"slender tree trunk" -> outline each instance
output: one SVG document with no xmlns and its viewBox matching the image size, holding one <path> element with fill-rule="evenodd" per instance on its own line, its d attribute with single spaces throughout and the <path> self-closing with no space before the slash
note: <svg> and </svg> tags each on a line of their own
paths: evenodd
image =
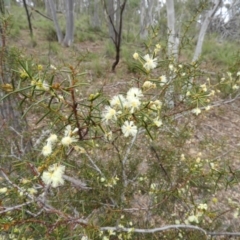
<svg viewBox="0 0 240 240">
<path fill-rule="evenodd" d="M 172 56 L 175 58 L 173 59 L 177 59 L 178 55 L 178 44 L 175 29 L 175 18 L 174 1 L 172 0 L 166 0 L 167 16 L 168 36 L 168 55 L 169 57 Z"/>
<path fill-rule="evenodd" d="M 30 15 L 28 9 L 28 7 L 26 1 L 27 0 L 23 0 L 24 7 L 26 12 L 28 22 L 30 33 L 31 39 L 33 36 L 33 31 L 31 21 Z"/>
<path fill-rule="evenodd" d="M 115 16 L 114 7 L 114 1 L 112 0 L 107 0 L 107 12 L 109 20 L 108 23 L 109 35 L 111 39 L 115 39 L 114 26 L 114 14 Z"/>
<path fill-rule="evenodd" d="M 221 1 L 222 0 L 215 0 L 214 3 L 214 7 L 210 10 L 207 13 L 204 21 L 201 27 L 198 38 L 197 45 L 195 49 L 194 55 L 192 60 L 193 62 L 197 61 L 200 55 L 201 55 L 203 42 L 206 34 L 207 30 L 208 27 L 212 17 L 213 17 L 217 10 L 220 5 Z"/>
<path fill-rule="evenodd" d="M 4 19 L 6 18 L 1 18 L 0 23 L 0 30 L 1 28 L 0 35 L 0 86 L 6 86 L 10 87 L 9 91 L 3 92 L 5 91 L 0 90 L 0 99 L 2 99 L 0 102 L 0 127 L 2 134 L 4 129 L 8 131 L 11 130 L 13 134 L 11 141 L 14 145 L 15 149 L 12 150 L 17 152 L 15 153 L 20 156 L 30 151 L 31 147 L 31 140 L 24 137 L 28 127 L 26 119 L 22 117 L 22 112 L 19 106 L 19 100 L 18 95 L 11 95 L 5 98 L 3 98 L 8 92 L 13 90 L 15 84 L 17 84 L 17 77 L 12 68 L 14 68 L 14 62 L 16 62 L 16 59 L 10 59 L 8 52 L 6 41 L 6 36 L 7 28 L 6 30 L 7 25 Z M 4 0 L 0 0 L 1 5 L 4 6 L 3 1 Z M 4 11 L 0 13 L 4 16 Z M 1 135 L 1 140 L 3 137 Z M 21 136 L 21 141 L 20 138 L 20 134 Z M 6 138 L 7 141 L 7 135 Z"/>
<path fill-rule="evenodd" d="M 48 0 L 51 11 L 52 18 L 54 23 L 57 35 L 58 41 L 60 43 L 62 42 L 63 38 L 62 32 L 59 25 L 57 18 L 56 10 L 55 5 L 53 1 L 54 0 Z"/>
<path fill-rule="evenodd" d="M 72 45 L 74 38 L 74 2 L 73 0 L 69 0 L 67 1 L 66 2 L 66 32 L 65 37 L 63 41 L 63 45 L 68 47 Z"/>
<path fill-rule="evenodd" d="M 146 1 L 144 0 L 142 0 L 140 4 L 141 4 L 140 7 L 140 38 L 142 39 L 146 39 L 148 35 L 148 32 L 146 18 L 146 8 L 147 10 Z"/>
<path fill-rule="evenodd" d="M 153 26 L 153 21 L 154 17 L 153 10 L 155 2 L 155 0 L 147 0 L 148 6 L 147 17 L 148 15 L 147 23 L 148 21 L 148 26 Z"/>
<path fill-rule="evenodd" d="M 50 7 L 49 2 L 48 0 L 45 0 L 45 10 L 48 17 L 51 17 L 51 11 Z"/>
<path fill-rule="evenodd" d="M 121 6 L 121 0 L 116 0 L 116 23 L 115 24 L 117 29 L 119 29 L 120 20 Z"/>
<path fill-rule="evenodd" d="M 99 4 L 99 0 L 94 0 L 93 7 L 92 21 L 91 22 L 92 27 L 96 28 L 100 27 L 100 23 L 99 12 L 99 6 L 100 8 Z"/>
</svg>

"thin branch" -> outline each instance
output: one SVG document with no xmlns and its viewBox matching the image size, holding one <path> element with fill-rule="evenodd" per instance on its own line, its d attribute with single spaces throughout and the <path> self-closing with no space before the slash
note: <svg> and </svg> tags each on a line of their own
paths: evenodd
<svg viewBox="0 0 240 240">
<path fill-rule="evenodd" d="M 66 180 L 70 182 L 77 187 L 78 187 L 84 190 L 91 189 L 90 187 L 87 187 L 86 183 L 85 183 L 78 179 L 76 179 L 72 177 L 66 176 L 68 175 L 63 175 L 63 178 Z"/>
<path fill-rule="evenodd" d="M 87 152 L 83 153 L 85 154 L 91 163 L 94 167 L 97 172 L 99 172 L 100 175 L 104 177 L 104 175 L 100 169 L 98 167 L 90 156 Z"/>
<path fill-rule="evenodd" d="M 0 207 L 0 209 L 5 209 L 1 211 L 0 210 L 0 214 L 15 210 L 20 208 L 24 206 L 26 206 L 34 202 L 35 201 L 28 201 L 28 202 L 18 205 L 10 207 Z"/>
<path fill-rule="evenodd" d="M 32 7 L 31 8 L 31 9 L 45 18 L 51 21 L 53 21 L 53 19 L 45 15 L 38 10 Z"/>
<path fill-rule="evenodd" d="M 163 231 L 171 229 L 187 229 L 196 230 L 202 232 L 206 237 L 207 233 L 204 229 L 203 229 L 199 227 L 191 225 L 169 225 L 162 227 L 158 228 L 148 229 L 140 229 L 128 228 L 110 227 L 103 227 L 99 229 L 102 231 L 111 231 L 126 232 L 143 233 L 154 233 Z"/>
<path fill-rule="evenodd" d="M 207 235 L 214 236 L 222 236 L 220 235 L 225 236 L 240 236 L 240 232 L 208 232 Z"/>
<path fill-rule="evenodd" d="M 33 36 L 33 32 L 31 20 L 30 15 L 28 10 L 28 6 L 27 5 L 26 0 L 23 0 L 24 7 L 26 12 L 28 22 L 30 33 L 31 39 Z"/>
</svg>

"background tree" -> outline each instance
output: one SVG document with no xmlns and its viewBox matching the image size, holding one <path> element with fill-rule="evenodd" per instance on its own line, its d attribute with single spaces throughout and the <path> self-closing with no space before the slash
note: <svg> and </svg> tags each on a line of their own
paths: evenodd
<svg viewBox="0 0 240 240">
<path fill-rule="evenodd" d="M 146 0 L 142 0 L 140 3 L 140 38 L 142 39 L 146 39 L 148 35 L 149 28 L 154 26 L 154 18 L 156 18 L 155 13 L 154 15 L 154 10 L 156 6 L 156 2 L 155 0 L 149 1 L 151 0 L 144 1 Z"/>
<path fill-rule="evenodd" d="M 26 0 L 23 0 L 23 3 L 26 13 L 29 26 L 30 34 L 32 38 L 33 36 L 33 31 L 31 22 L 31 18 L 28 10 L 28 6 Z"/>
<path fill-rule="evenodd" d="M 74 0 L 70 0 L 66 1 L 66 32 L 65 36 L 63 40 L 63 45 L 68 47 L 72 45 L 74 37 Z"/>
<path fill-rule="evenodd" d="M 172 0 L 168 0 L 167 2 L 166 0 L 167 17 L 168 35 L 168 54 L 169 56 L 173 56 L 176 60 L 177 59 L 178 53 L 178 41 L 175 29 L 175 14 L 174 1 Z"/>
<path fill-rule="evenodd" d="M 51 14 L 54 24 L 57 36 L 58 42 L 61 43 L 63 39 L 63 35 L 60 27 L 58 21 L 56 11 L 55 5 L 53 1 L 54 0 L 49 0 L 48 2 L 51 12 Z"/>
<path fill-rule="evenodd" d="M 108 19 L 109 31 L 109 35 L 113 42 L 114 43 L 116 55 L 115 56 L 115 61 L 112 66 L 112 71 L 114 72 L 116 67 L 119 62 L 120 58 L 121 44 L 122 37 L 123 19 L 123 15 L 127 1 L 128 0 L 124 0 L 120 3 L 121 2 L 118 2 L 117 6 L 121 7 L 115 11 L 113 1 L 108 0 L 107 4 L 104 0 L 103 3 L 104 7 L 107 14 Z M 121 18 L 115 21 L 115 17 L 118 17 Z M 115 15 L 116 11 L 117 13 L 119 10 L 119 14 Z"/>
<path fill-rule="evenodd" d="M 212 2 L 212 7 L 206 14 L 205 20 L 203 22 L 201 26 L 201 27 L 198 38 L 197 43 L 194 54 L 192 62 L 196 61 L 198 59 L 202 51 L 202 47 L 203 43 L 207 30 L 208 27 L 211 20 L 214 16 L 220 5 L 221 1 L 222 0 L 216 0 Z"/>
</svg>

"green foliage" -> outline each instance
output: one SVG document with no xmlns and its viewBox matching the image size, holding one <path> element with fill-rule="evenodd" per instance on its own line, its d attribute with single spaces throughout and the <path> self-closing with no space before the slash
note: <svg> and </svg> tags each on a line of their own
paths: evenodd
<svg viewBox="0 0 240 240">
<path fill-rule="evenodd" d="M 134 60 L 132 56 L 134 54 L 128 49 L 131 49 L 131 45 L 123 45 L 121 51 L 121 55 L 123 60 L 127 67 L 129 73 L 134 73 L 138 72 L 138 69 L 139 65 L 138 67 L 139 64 Z"/>
<path fill-rule="evenodd" d="M 111 40 L 107 40 L 109 41 L 106 41 L 105 46 L 105 53 L 106 57 L 110 58 L 114 58 L 116 53 L 115 52 L 115 47 Z"/>
<path fill-rule="evenodd" d="M 165 39 L 159 39 L 159 32 L 153 29 L 153 35 L 145 44 L 145 50 L 141 49 L 139 43 L 125 44 L 134 39 L 134 33 L 127 33 L 121 52 L 124 60 L 122 69 L 118 72 L 117 81 L 107 72 L 109 59 L 115 56 L 114 45 L 105 41 L 104 58 L 93 51 L 75 51 L 76 62 L 61 53 L 61 46 L 53 42 L 49 42 L 49 57 L 55 58 L 60 51 L 61 64 L 42 64 L 38 54 L 38 61 L 22 57 L 20 52 L 8 50 L 8 58 L 1 51 L 1 57 L 11 70 L 11 82 L 1 84 L 1 101 L 6 101 L 16 96 L 23 111 L 22 118 L 27 118 L 30 124 L 28 133 L 17 133 L 18 138 L 13 139 L 12 130 L 7 128 L 0 133 L 1 171 L 0 185 L 1 215 L 0 221 L 1 237 L 21 239 L 182 239 L 207 239 L 205 232 L 222 227 L 221 223 L 225 215 L 214 194 L 233 186 L 239 182 L 239 171 L 232 169 L 227 150 L 222 154 L 226 142 L 222 139 L 217 139 L 202 132 L 200 124 L 208 114 L 215 114 L 213 107 L 223 97 L 239 95 L 239 58 L 233 57 L 234 61 L 226 61 L 228 72 L 222 71 L 212 75 L 201 69 L 202 62 L 191 63 L 184 59 L 177 61 L 167 56 Z M 88 26 L 88 19 L 85 14 L 77 25 L 78 41 L 96 40 L 95 30 Z M 30 150 L 26 151 L 25 138 L 29 134 L 33 143 Z M 229 212 L 236 214 L 239 206 L 231 203 Z M 51 26 L 45 21 L 40 21 L 38 26 L 44 29 Z M 124 75 L 122 71 L 125 66 L 132 74 Z M 157 226 L 175 225 L 160 231 Z M 190 44 L 186 37 L 181 47 L 185 50 L 185 44 Z M 131 6 L 138 7 L 137 1 L 130 1 Z M 49 36 L 49 40 L 54 40 L 53 28 Z M 209 57 L 204 49 L 203 59 Z M 157 231 L 149 233 L 149 228 Z M 129 29 L 135 29 L 133 24 Z M 123 82 L 125 87 L 120 87 Z"/>
<path fill-rule="evenodd" d="M 231 41 L 225 42 L 218 42 L 215 36 L 210 37 L 212 36 L 208 37 L 207 37 L 204 45 L 202 55 L 204 60 L 211 62 L 216 66 L 219 65 L 223 66 L 225 68 L 224 66 L 232 66 L 235 62 L 236 51 L 238 44 L 235 42 L 229 42 Z"/>
</svg>

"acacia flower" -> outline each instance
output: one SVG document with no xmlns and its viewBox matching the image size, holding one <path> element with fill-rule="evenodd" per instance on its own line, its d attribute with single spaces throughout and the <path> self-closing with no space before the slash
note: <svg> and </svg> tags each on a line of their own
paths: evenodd
<svg viewBox="0 0 240 240">
<path fill-rule="evenodd" d="M 124 108 L 126 104 L 126 98 L 121 94 L 114 96 L 110 101 L 110 105 L 111 107 L 120 108 Z"/>
<path fill-rule="evenodd" d="M 202 202 L 201 204 L 199 204 L 197 208 L 200 210 L 206 211 L 208 207 L 206 203 L 203 204 Z"/>
<path fill-rule="evenodd" d="M 34 195 L 38 193 L 38 191 L 34 188 L 28 188 L 27 191 L 28 191 L 30 195 Z"/>
<path fill-rule="evenodd" d="M 136 61 L 137 60 L 139 59 L 139 55 L 136 51 L 133 55 L 133 57 Z"/>
<path fill-rule="evenodd" d="M 192 223 L 196 222 L 194 223 L 199 223 L 198 217 L 194 215 L 190 215 L 192 216 L 189 216 L 187 220 L 188 220 L 188 222 Z"/>
<path fill-rule="evenodd" d="M 42 89 L 46 91 L 49 91 L 50 89 L 50 87 L 48 83 L 44 80 L 42 83 Z"/>
<path fill-rule="evenodd" d="M 129 97 L 131 96 L 127 97 L 127 100 L 126 107 L 130 109 L 130 113 L 134 113 L 136 109 L 137 110 L 138 110 L 141 104 L 140 100 L 138 99 L 140 98 L 134 97 Z"/>
<path fill-rule="evenodd" d="M 160 120 L 157 116 L 157 118 L 153 120 L 154 124 L 158 127 L 159 127 L 163 124 L 161 118 Z"/>
<path fill-rule="evenodd" d="M 42 153 L 45 157 L 49 156 L 52 152 L 52 147 L 51 143 L 47 143 L 42 149 Z"/>
<path fill-rule="evenodd" d="M 29 77 L 28 73 L 23 69 L 21 69 L 20 72 L 20 78 L 24 78 Z"/>
<path fill-rule="evenodd" d="M 201 113 L 201 109 L 197 107 L 197 108 L 192 109 L 192 113 L 196 114 L 194 115 L 199 115 Z"/>
<path fill-rule="evenodd" d="M 161 82 L 160 81 L 160 86 L 163 86 L 167 83 L 167 79 L 165 75 L 163 75 L 159 78 Z"/>
<path fill-rule="evenodd" d="M 113 108 L 109 106 L 106 106 L 102 116 L 103 117 L 103 121 L 108 122 L 110 120 L 117 120 L 117 116 L 118 112 Z"/>
<path fill-rule="evenodd" d="M 57 136 L 56 134 L 50 134 L 50 135 L 47 140 L 47 143 L 51 144 L 55 144 L 53 143 L 57 142 L 58 137 Z"/>
<path fill-rule="evenodd" d="M 68 146 L 72 144 L 73 142 L 77 142 L 77 141 L 76 137 L 66 136 L 62 138 L 61 142 L 63 146 Z"/>
<path fill-rule="evenodd" d="M 235 84 L 232 86 L 233 91 L 234 90 L 240 89 L 239 88 L 239 86 Z"/>
<path fill-rule="evenodd" d="M 207 88 L 206 84 L 203 84 L 199 86 L 202 88 L 202 91 L 207 92 Z"/>
<path fill-rule="evenodd" d="M 137 133 L 137 127 L 135 126 L 133 121 L 125 121 L 122 127 L 121 128 L 122 131 L 124 135 L 124 137 L 127 137 L 131 135 L 134 137 Z"/>
<path fill-rule="evenodd" d="M 110 132 L 106 132 L 104 135 L 104 137 L 107 141 L 111 141 L 112 139 L 113 134 L 111 130 Z"/>
<path fill-rule="evenodd" d="M 72 144 L 73 142 L 77 142 L 77 138 L 75 136 L 71 136 L 74 135 L 78 130 L 78 128 L 75 128 L 72 132 L 71 127 L 70 125 L 67 125 L 65 131 L 65 136 L 62 138 L 61 142 L 63 146 L 68 146 Z"/>
<path fill-rule="evenodd" d="M 154 110 L 157 111 L 155 110 L 160 110 L 162 106 L 162 102 L 160 100 L 156 100 L 154 101 L 150 101 L 149 105 L 150 109 Z"/>
<path fill-rule="evenodd" d="M 50 69 L 54 70 L 58 69 L 53 65 L 51 63 L 50 68 Z"/>
<path fill-rule="evenodd" d="M 64 182 L 63 175 L 65 170 L 65 166 L 56 164 L 54 164 L 48 167 L 48 171 L 44 171 L 41 178 L 42 178 L 42 180 L 46 185 L 50 185 L 55 188 L 64 184 Z"/>
<path fill-rule="evenodd" d="M 209 105 L 205 107 L 205 110 L 208 111 L 211 109 L 211 106 Z"/>
<path fill-rule="evenodd" d="M 0 194 L 3 194 L 7 192 L 8 191 L 7 187 L 2 187 L 4 188 L 0 188 Z"/>
<path fill-rule="evenodd" d="M 150 55 L 148 54 L 144 56 L 143 59 L 145 60 L 145 64 L 143 66 L 147 71 L 151 71 L 149 70 L 156 68 L 157 64 L 157 58 L 150 57 Z"/>
<path fill-rule="evenodd" d="M 127 93 L 127 98 L 128 98 L 131 97 L 129 98 L 134 97 L 139 98 L 143 97 L 143 94 L 141 89 L 134 87 L 132 88 L 130 88 Z"/>
<path fill-rule="evenodd" d="M 169 69 L 170 71 L 174 71 L 174 67 L 173 64 L 169 64 Z"/>
<path fill-rule="evenodd" d="M 156 88 L 156 84 L 151 82 L 152 81 L 145 81 L 142 87 L 144 90 L 148 90 L 154 88 L 152 89 Z"/>
<path fill-rule="evenodd" d="M 156 44 L 156 46 L 154 50 L 155 55 L 156 54 L 160 51 L 161 47 L 161 45 L 160 44 Z"/>
</svg>

